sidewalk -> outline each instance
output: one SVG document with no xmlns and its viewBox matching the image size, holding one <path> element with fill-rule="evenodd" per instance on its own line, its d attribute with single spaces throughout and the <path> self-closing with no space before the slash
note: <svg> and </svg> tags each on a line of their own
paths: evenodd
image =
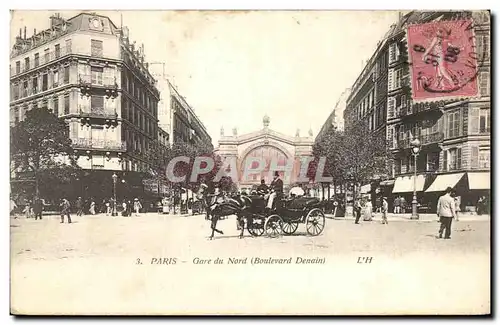
<svg viewBox="0 0 500 325">
<path fill-rule="evenodd" d="M 434 222 L 438 220 L 437 215 L 435 214 L 419 214 L 419 219 L 411 219 L 411 213 L 400 214 L 388 213 L 388 221 L 411 221 L 430 222 Z M 459 220 L 464 221 L 490 221 L 490 215 L 480 215 L 468 213 L 458 213 Z M 350 215 L 343 217 L 335 217 L 331 214 L 325 214 L 327 218 L 339 220 L 355 220 L 354 216 Z M 376 220 L 381 220 L 381 213 L 374 213 L 372 217 Z M 362 221 L 363 216 L 362 214 L 361 219 Z"/>
</svg>

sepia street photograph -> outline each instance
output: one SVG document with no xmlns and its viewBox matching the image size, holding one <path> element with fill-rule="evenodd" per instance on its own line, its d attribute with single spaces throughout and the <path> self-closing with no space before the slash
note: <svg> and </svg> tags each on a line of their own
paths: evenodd
<svg viewBox="0 0 500 325">
<path fill-rule="evenodd" d="M 10 315 L 270 315 L 405 316 L 491 315 L 491 41 L 491 12 L 484 10 L 10 10 L 9 79 Z"/>
</svg>

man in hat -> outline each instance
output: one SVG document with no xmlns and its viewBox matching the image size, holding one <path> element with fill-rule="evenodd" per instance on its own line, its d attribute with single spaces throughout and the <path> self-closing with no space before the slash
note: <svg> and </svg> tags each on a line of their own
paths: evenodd
<svg viewBox="0 0 500 325">
<path fill-rule="evenodd" d="M 267 193 L 269 189 L 267 185 L 265 184 L 265 180 L 263 179 L 261 179 L 261 183 L 257 188 L 257 193 L 262 195 L 267 194 Z"/>
<path fill-rule="evenodd" d="M 142 209 L 142 205 L 138 198 L 135 198 L 134 200 L 134 204 L 133 204 L 136 218 L 138 215 L 139 217 L 140 210 Z"/>
<path fill-rule="evenodd" d="M 441 224 L 440 226 L 439 233 L 438 237 L 442 239 L 443 231 L 445 231 L 445 239 L 451 239 L 450 234 L 451 236 L 451 228 L 452 220 L 456 218 L 456 210 L 455 201 L 451 194 L 453 190 L 451 187 L 448 187 L 445 192 L 445 194 L 440 197 L 438 201 L 437 209 L 437 213 Z"/>
<path fill-rule="evenodd" d="M 388 206 L 387 197 L 383 197 L 381 209 L 382 215 L 382 224 L 388 224 L 387 216 L 388 212 Z"/>
<path fill-rule="evenodd" d="M 283 182 L 280 178 L 279 172 L 275 171 L 273 180 L 270 185 L 272 193 L 269 195 L 267 207 L 270 210 L 272 210 L 274 201 L 277 196 L 281 196 L 283 193 Z"/>
<path fill-rule="evenodd" d="M 61 223 L 64 223 L 64 216 L 67 216 L 68 222 L 68 223 L 72 223 L 70 215 L 70 204 L 68 200 L 64 198 L 61 200 L 60 208 L 61 206 Z"/>
</svg>

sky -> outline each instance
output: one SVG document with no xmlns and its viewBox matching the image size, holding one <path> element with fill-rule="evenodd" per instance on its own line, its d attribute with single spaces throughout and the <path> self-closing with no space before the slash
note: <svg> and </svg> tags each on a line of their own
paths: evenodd
<svg viewBox="0 0 500 325">
<path fill-rule="evenodd" d="M 306 136 L 310 128 L 316 135 L 335 105 L 342 92 L 353 84 L 378 43 L 398 17 L 398 11 L 154 11 L 93 11 L 99 14 L 109 16 L 118 28 L 121 23 L 129 28 L 130 41 L 144 44 L 147 62 L 165 62 L 166 70 L 172 81 L 203 122 L 216 145 L 223 127 L 226 135 L 231 134 L 234 127 L 240 135 L 262 129 L 262 117 L 267 114 L 270 118 L 270 129 L 293 136 L 299 128 L 301 136 Z M 81 11 L 15 11 L 11 14 L 11 45 L 22 27 L 27 26 L 27 37 L 31 36 L 34 28 L 40 30 L 49 27 L 49 17 L 56 12 L 68 19 Z"/>
</svg>

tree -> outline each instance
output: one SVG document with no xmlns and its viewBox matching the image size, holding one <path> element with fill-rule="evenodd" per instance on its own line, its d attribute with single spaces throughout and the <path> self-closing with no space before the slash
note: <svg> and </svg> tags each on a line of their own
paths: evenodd
<svg viewBox="0 0 500 325">
<path fill-rule="evenodd" d="M 11 156 L 12 162 L 18 172 L 25 173 L 30 173 L 35 183 L 35 196 L 40 197 L 40 182 L 43 178 L 52 179 L 59 174 L 58 170 L 64 170 L 63 177 L 67 176 L 66 170 L 78 168 L 69 137 L 69 128 L 65 121 L 58 118 L 52 112 L 45 108 L 41 108 L 29 110 L 26 114 L 26 119 L 14 126 L 10 130 L 10 138 Z"/>
<path fill-rule="evenodd" d="M 357 121 L 347 128 L 343 137 L 342 146 L 342 154 L 340 157 L 340 164 L 344 170 L 345 178 L 350 180 L 359 187 L 360 185 L 368 182 L 378 177 L 384 177 L 388 175 L 388 167 L 389 153 L 384 136 L 372 132 L 364 121 Z"/>
</svg>

